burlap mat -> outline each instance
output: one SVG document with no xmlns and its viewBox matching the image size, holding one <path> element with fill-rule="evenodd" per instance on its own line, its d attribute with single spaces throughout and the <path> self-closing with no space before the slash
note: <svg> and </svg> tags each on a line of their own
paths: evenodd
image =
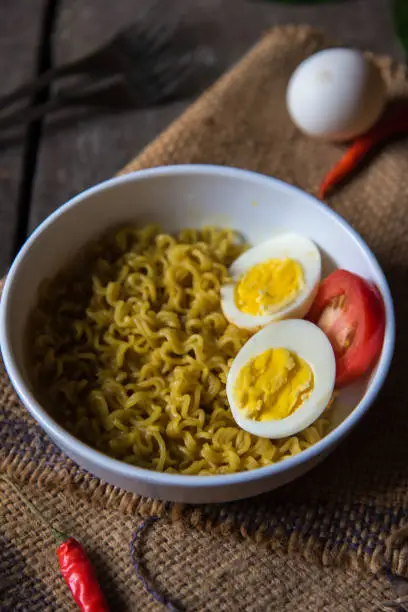
<svg viewBox="0 0 408 612">
<path fill-rule="evenodd" d="M 408 577 L 408 556 L 404 526 L 408 521 L 408 427 L 404 353 L 408 348 L 408 301 L 406 261 L 408 250 L 408 159 L 406 141 L 389 143 L 378 156 L 331 200 L 331 205 L 354 225 L 376 252 L 387 273 L 395 298 L 399 324 L 396 357 L 383 395 L 356 431 L 324 464 L 305 477 L 277 491 L 255 499 L 216 506 L 182 507 L 142 498 L 108 486 L 76 466 L 52 444 L 19 403 L 3 371 L 0 377 L 0 469 L 33 493 L 40 487 L 44 504 L 54 516 L 61 516 L 98 550 L 105 550 L 112 581 L 131 591 L 128 602 L 142 597 L 124 548 L 137 518 L 155 515 L 182 522 L 188 538 L 158 524 L 149 538 L 150 556 L 170 564 L 171 568 L 157 570 L 167 589 L 180 598 L 189 609 L 273 610 L 279 600 L 279 609 L 332 610 L 368 609 L 386 589 L 382 578 L 364 577 L 339 569 L 325 570 L 327 565 L 376 570 L 389 566 L 394 573 Z M 324 172 L 341 156 L 342 148 L 304 138 L 292 125 L 285 110 L 284 93 L 289 75 L 303 58 L 328 44 L 323 36 L 307 28 L 284 27 L 270 32 L 250 53 L 123 171 L 156 165 L 192 162 L 227 164 L 269 173 L 314 193 Z M 7 516 L 3 524 L 7 544 L 0 548 L 0 563 L 8 563 L 15 554 L 15 565 L 35 557 L 30 585 L 34 597 L 37 588 L 47 597 L 58 588 L 54 568 L 39 554 L 43 533 L 17 516 L 23 511 L 4 484 L 1 497 Z M 407 69 L 385 58 L 377 58 L 393 98 L 408 95 Z M 311 566 L 285 555 L 289 550 L 317 562 Z M 263 542 L 276 551 L 271 556 L 251 542 Z M 245 540 L 217 538 L 228 533 L 240 534 Z M 303 603 L 290 607 L 291 594 Z M 130 609 L 155 609 L 147 603 Z M 45 572 L 40 586 L 36 586 L 40 572 Z M 228 596 L 220 587 L 225 581 Z"/>
<path fill-rule="evenodd" d="M 313 566 L 287 554 L 283 544 L 276 544 L 273 551 L 249 541 L 188 528 L 183 529 L 164 520 L 154 524 L 139 545 L 146 568 L 158 589 L 174 602 L 178 609 L 188 612 L 295 612 L 357 612 L 380 609 L 380 603 L 396 598 L 385 578 L 334 568 Z M 53 538 L 43 524 L 35 520 L 9 485 L 0 479 L 0 495 L 6 497 L 0 534 L 0 611 L 7 612 L 22 610 L 29 612 L 73 612 L 77 610 L 58 571 Z M 86 547 L 99 575 L 113 612 L 135 611 L 158 612 L 163 609 L 144 588 L 132 565 L 129 552 L 129 542 L 140 521 L 121 512 L 97 508 L 88 503 L 78 505 L 70 496 L 32 490 L 24 484 L 22 491 L 28 492 L 47 519 L 56 521 L 59 527 L 77 535 Z"/>
</svg>

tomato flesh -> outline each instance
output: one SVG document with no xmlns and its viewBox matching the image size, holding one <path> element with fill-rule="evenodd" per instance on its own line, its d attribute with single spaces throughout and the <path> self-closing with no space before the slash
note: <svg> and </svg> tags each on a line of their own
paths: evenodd
<svg viewBox="0 0 408 612">
<path fill-rule="evenodd" d="M 381 351 L 384 337 L 385 325 L 385 314 L 382 299 L 378 289 L 359 276 L 345 270 L 336 270 L 322 282 L 307 318 L 318 325 L 327 335 L 332 345 L 336 359 L 336 386 L 340 387 L 349 384 L 364 374 L 373 366 Z"/>
</svg>

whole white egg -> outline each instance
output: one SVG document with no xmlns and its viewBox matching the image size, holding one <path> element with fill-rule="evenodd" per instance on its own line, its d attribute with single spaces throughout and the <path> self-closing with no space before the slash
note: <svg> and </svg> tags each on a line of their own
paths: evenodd
<svg viewBox="0 0 408 612">
<path fill-rule="evenodd" d="M 287 88 L 286 100 L 288 111 L 292 120 L 300 130 L 313 137 L 335 141 L 344 141 L 349 140 L 365 132 L 373 126 L 380 116 L 386 103 L 386 87 L 379 68 L 359 51 L 342 48 L 334 48 L 318 52 L 302 62 L 293 73 Z"/>
</svg>

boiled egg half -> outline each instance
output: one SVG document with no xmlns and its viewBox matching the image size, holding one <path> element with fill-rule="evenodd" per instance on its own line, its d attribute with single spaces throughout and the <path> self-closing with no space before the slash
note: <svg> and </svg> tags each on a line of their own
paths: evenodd
<svg viewBox="0 0 408 612">
<path fill-rule="evenodd" d="M 231 282 L 221 288 L 221 304 L 225 317 L 236 326 L 250 330 L 255 330 L 277 320 L 288 318 L 301 318 L 306 315 L 316 294 L 321 276 L 321 255 L 315 244 L 306 237 L 293 233 L 281 233 L 246 251 L 234 261 L 229 270 Z"/>
<path fill-rule="evenodd" d="M 242 348 L 233 361 L 227 379 L 226 391 L 232 414 L 239 427 L 257 436 L 275 439 L 291 436 L 310 426 L 324 411 L 332 398 L 335 380 L 335 359 L 333 350 L 327 336 L 315 324 L 302 320 L 287 320 L 271 324 L 256 333 Z"/>
</svg>

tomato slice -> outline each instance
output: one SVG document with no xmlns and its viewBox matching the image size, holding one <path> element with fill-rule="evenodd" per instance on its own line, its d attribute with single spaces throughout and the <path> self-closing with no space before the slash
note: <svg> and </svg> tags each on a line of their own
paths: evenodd
<svg viewBox="0 0 408 612">
<path fill-rule="evenodd" d="M 361 277 L 348 271 L 340 269 L 334 272 L 322 281 L 307 318 L 319 326 L 327 335 L 332 345 L 336 360 L 336 386 L 340 387 L 349 384 L 365 373 L 373 366 L 381 351 L 385 332 L 385 311 L 381 295 L 377 288 Z"/>
</svg>

